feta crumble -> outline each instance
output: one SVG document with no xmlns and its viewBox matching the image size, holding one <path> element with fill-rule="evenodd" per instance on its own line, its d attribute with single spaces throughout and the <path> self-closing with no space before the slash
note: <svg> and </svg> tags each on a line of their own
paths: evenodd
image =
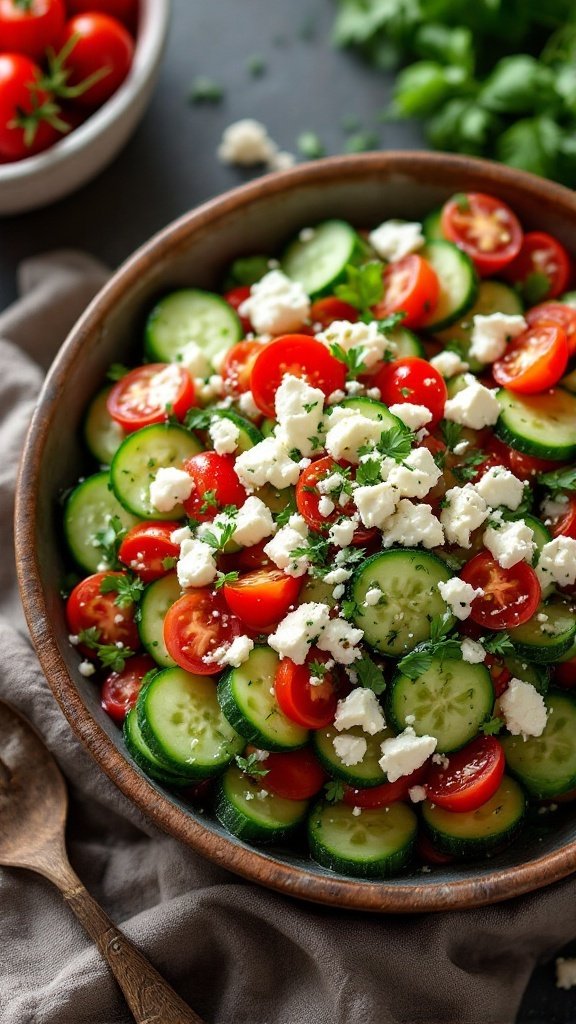
<svg viewBox="0 0 576 1024">
<path fill-rule="evenodd" d="M 465 637 L 461 643 L 462 660 L 470 664 L 478 664 L 483 662 L 486 657 L 486 652 L 482 644 L 469 638 Z"/>
<path fill-rule="evenodd" d="M 293 154 L 280 150 L 277 144 L 270 136 L 265 126 L 255 119 L 245 118 L 228 125 L 223 134 L 217 153 L 219 160 L 224 163 L 248 167 L 264 164 L 271 170 L 282 170 L 292 166 L 296 162 Z"/>
<path fill-rule="evenodd" d="M 500 414 L 500 407 L 496 395 L 496 391 L 487 388 L 483 385 L 471 374 L 465 374 L 466 387 L 445 403 L 444 418 L 473 429 L 478 429 L 495 424 Z"/>
<path fill-rule="evenodd" d="M 468 363 L 464 362 L 457 353 L 446 349 L 430 359 L 430 363 L 444 378 L 448 379 L 459 374 L 466 372 L 469 368 Z"/>
<path fill-rule="evenodd" d="M 462 580 L 458 577 L 454 577 L 446 582 L 438 582 L 438 589 L 443 599 L 448 605 L 453 615 L 460 620 L 463 621 L 469 617 L 471 613 L 471 605 L 474 599 L 483 595 L 484 591 L 480 588 L 475 588 L 470 584 Z"/>
<path fill-rule="evenodd" d="M 554 583 L 560 586 L 572 586 L 576 581 L 576 539 L 560 535 L 544 545 L 540 552 L 538 563 L 535 570 L 542 587 L 546 587 L 549 583 Z"/>
<path fill-rule="evenodd" d="M 448 490 L 445 496 L 445 506 L 440 513 L 440 519 L 445 531 L 447 542 L 466 548 L 470 547 L 470 534 L 484 523 L 489 514 L 489 508 L 485 500 L 472 484 L 468 483 L 463 487 L 455 487 Z"/>
<path fill-rule="evenodd" d="M 183 540 L 180 546 L 180 555 L 176 567 L 178 582 L 182 588 L 197 587 L 205 586 L 213 582 L 217 574 L 216 564 L 213 549 L 201 540 L 192 538 Z"/>
<path fill-rule="evenodd" d="M 403 422 L 405 426 L 411 430 L 415 431 L 427 425 L 433 418 L 432 414 L 426 406 L 407 402 L 395 404 L 389 407 L 389 411 Z"/>
<path fill-rule="evenodd" d="M 361 762 L 366 754 L 367 748 L 367 742 L 363 737 L 359 737 L 352 735 L 342 735 L 333 738 L 333 745 L 337 755 L 345 766 L 352 766 Z"/>
<path fill-rule="evenodd" d="M 303 664 L 312 644 L 319 636 L 330 621 L 329 608 L 326 604 L 314 602 L 308 602 L 302 604 L 293 611 L 288 613 L 281 621 L 274 632 L 268 638 L 269 645 L 283 658 L 288 657 L 297 664 Z"/>
<path fill-rule="evenodd" d="M 444 535 L 441 523 L 433 513 L 431 505 L 425 504 L 416 505 L 407 499 L 401 499 L 394 514 L 385 522 L 382 528 L 382 548 L 388 548 L 395 544 L 411 547 L 421 544 L 425 548 L 429 549 L 442 545 L 444 541 Z"/>
<path fill-rule="evenodd" d="M 271 511 L 259 497 L 251 496 L 246 501 L 237 511 L 233 520 L 234 530 L 232 538 L 235 542 L 245 547 L 252 546 L 274 533 L 276 527 L 273 520 Z"/>
<path fill-rule="evenodd" d="M 367 324 L 361 321 L 354 323 L 347 321 L 334 321 L 329 327 L 316 335 L 316 339 L 329 348 L 336 343 L 346 352 L 357 349 L 366 368 L 370 369 L 383 359 L 385 352 L 396 350 L 394 344 L 379 330 L 377 322 L 373 321 Z"/>
<path fill-rule="evenodd" d="M 278 568 L 282 569 L 288 576 L 299 577 L 306 573 L 309 565 L 308 560 L 305 555 L 294 557 L 293 552 L 306 544 L 309 532 L 306 522 L 299 514 L 292 515 L 287 524 L 278 531 L 273 539 L 266 544 L 264 552 Z"/>
<path fill-rule="evenodd" d="M 266 438 L 238 456 L 235 462 L 234 469 L 241 483 L 249 490 L 257 489 L 267 482 L 280 489 L 297 483 L 300 472 L 298 464 L 290 458 L 288 450 L 276 436 Z"/>
<path fill-rule="evenodd" d="M 533 530 L 522 520 L 509 523 L 503 523 L 496 528 L 489 526 L 484 533 L 483 538 L 484 545 L 503 568 L 510 568 L 524 560 L 531 562 L 536 547 Z"/>
<path fill-rule="evenodd" d="M 434 753 L 437 743 L 436 738 L 427 735 L 417 736 L 413 728 L 409 726 L 397 736 L 386 739 L 381 745 L 382 756 L 379 761 L 379 765 L 387 776 L 388 782 L 393 783 L 402 777 L 410 774 L 425 763 L 428 758 Z"/>
<path fill-rule="evenodd" d="M 96 669 L 93 663 L 87 660 L 82 660 L 79 665 L 79 671 L 82 676 L 86 678 L 90 677 L 96 673 Z"/>
<path fill-rule="evenodd" d="M 358 687 L 350 692 L 347 697 L 338 702 L 334 723 L 334 727 L 339 731 L 357 726 L 370 735 L 374 735 L 383 730 L 386 725 L 385 719 L 380 705 L 376 696 L 371 690 L 362 687 Z"/>
<path fill-rule="evenodd" d="M 322 445 L 324 436 L 322 421 L 325 395 L 320 389 L 310 386 L 306 380 L 286 373 L 275 395 L 275 406 L 278 423 L 275 432 L 277 437 L 288 450 L 296 449 L 306 456 L 310 456 Z"/>
<path fill-rule="evenodd" d="M 502 504 L 512 510 L 516 510 L 523 500 L 524 494 L 524 483 L 509 470 L 500 466 L 493 466 L 485 473 L 475 485 L 476 491 L 483 497 L 487 504 L 494 508 Z"/>
<path fill-rule="evenodd" d="M 492 363 L 502 357 L 506 349 L 508 341 L 518 336 L 528 327 L 526 321 L 522 315 L 510 315 L 497 312 L 488 315 L 476 314 L 473 318 L 473 324 L 471 336 L 470 357 L 484 364 Z"/>
<path fill-rule="evenodd" d="M 398 219 L 391 219 L 382 223 L 375 229 L 369 233 L 369 241 L 378 256 L 386 261 L 395 262 L 423 247 L 425 240 L 421 223 L 417 222 L 409 222 Z"/>
<path fill-rule="evenodd" d="M 213 418 L 209 426 L 208 432 L 214 448 L 217 454 L 230 454 L 236 450 L 240 434 L 239 427 L 229 419 L 223 416 Z"/>
<path fill-rule="evenodd" d="M 176 506 L 189 498 L 195 485 L 190 475 L 184 471 L 173 467 L 160 467 L 156 474 L 155 479 L 151 482 L 149 490 L 151 504 L 158 512 L 169 512 Z"/>
<path fill-rule="evenodd" d="M 512 735 L 522 735 L 524 741 L 530 736 L 538 737 L 543 733 L 547 720 L 547 711 L 544 699 L 532 685 L 517 678 L 513 678 L 499 700 L 500 708 L 504 716 L 506 727 Z"/>
<path fill-rule="evenodd" d="M 257 333 L 276 335 L 296 331 L 304 325 L 310 314 L 310 300 L 301 283 L 288 278 L 281 270 L 271 270 L 251 287 L 250 296 L 241 304 L 238 310 L 240 316 L 248 317 Z"/>
<path fill-rule="evenodd" d="M 362 652 L 357 646 L 362 639 L 364 634 L 363 630 L 356 628 L 342 618 L 336 618 L 329 621 L 323 629 L 318 638 L 317 645 L 320 650 L 327 651 L 338 664 L 349 665 L 362 656 Z"/>
</svg>

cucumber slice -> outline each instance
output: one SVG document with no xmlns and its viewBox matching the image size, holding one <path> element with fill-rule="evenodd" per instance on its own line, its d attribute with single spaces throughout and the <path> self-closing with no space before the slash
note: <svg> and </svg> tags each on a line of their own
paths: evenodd
<svg viewBox="0 0 576 1024">
<path fill-rule="evenodd" d="M 413 357 L 425 358 L 425 350 L 423 344 L 414 332 L 401 326 L 397 326 L 389 332 L 386 332 L 386 336 L 393 342 L 396 347 L 396 358 Z"/>
<path fill-rule="evenodd" d="M 506 736 L 502 738 L 508 767 L 511 773 L 520 780 L 530 794 L 538 798 L 553 797 L 576 788 L 576 698 L 570 694 L 556 691 L 546 696 L 546 704 L 549 712 L 546 727 L 540 737 Z"/>
<path fill-rule="evenodd" d="M 488 854 L 510 842 L 518 833 L 522 826 L 526 809 L 526 801 L 522 788 L 511 778 L 505 775 L 496 793 L 484 804 L 473 812 L 453 812 L 442 809 L 426 800 L 422 805 L 422 815 L 425 826 L 434 845 L 439 850 L 459 858 L 468 859 Z"/>
<path fill-rule="evenodd" d="M 446 240 L 441 228 L 441 219 L 442 209 L 438 208 L 427 215 L 423 221 L 423 229 L 425 238 L 428 242 L 440 240 Z"/>
<path fill-rule="evenodd" d="M 552 388 L 544 393 L 536 395 L 522 395 L 502 389 L 497 393 L 502 413 L 494 428 L 497 435 L 506 443 L 524 453 L 554 460 L 573 460 L 576 456 L 576 396 L 560 388 Z"/>
<path fill-rule="evenodd" d="M 212 408 L 202 410 L 196 410 L 186 418 L 186 422 L 188 429 L 199 433 L 207 448 L 213 447 L 209 432 L 209 428 L 212 421 L 218 419 L 227 419 L 237 427 L 239 434 L 234 455 L 241 454 L 260 442 L 264 437 L 255 425 L 232 409 Z"/>
<path fill-rule="evenodd" d="M 536 547 L 532 564 L 537 565 L 539 554 L 545 544 L 551 541 L 552 537 L 548 530 L 541 521 L 531 514 L 523 514 L 522 518 L 526 524 L 533 532 L 533 537 Z"/>
<path fill-rule="evenodd" d="M 553 597 L 552 599 L 540 605 L 536 613 L 528 622 L 509 630 L 509 635 L 518 655 L 537 663 L 545 663 L 555 662 L 570 649 L 576 636 L 576 617 L 561 598 Z M 547 615 L 545 621 L 539 621 L 538 615 Z"/>
<path fill-rule="evenodd" d="M 274 515 L 284 511 L 290 508 L 290 514 L 296 513 L 295 488 L 290 486 L 279 489 L 270 484 L 265 484 L 264 486 L 256 490 L 255 494 L 270 510 Z"/>
<path fill-rule="evenodd" d="M 298 605 L 310 602 L 325 603 L 331 608 L 335 606 L 337 602 L 333 597 L 334 585 L 327 584 L 320 578 L 306 575 L 304 585 L 300 591 L 297 603 Z"/>
<path fill-rule="evenodd" d="M 219 295 L 197 289 L 180 289 L 169 294 L 159 301 L 149 314 L 145 329 L 145 351 L 151 362 L 177 362 L 181 360 L 183 351 L 189 343 L 194 342 L 202 349 L 208 359 L 212 361 L 242 338 L 243 332 L 240 318 L 231 306 Z"/>
<path fill-rule="evenodd" d="M 388 877 L 398 872 L 410 861 L 417 832 L 417 819 L 413 811 L 404 803 L 396 802 L 387 807 L 375 809 L 362 809 L 360 815 L 354 815 L 354 808 L 342 802 L 332 804 L 321 801 L 311 809 L 308 824 L 308 833 L 312 857 L 321 865 L 331 870 L 350 876 L 362 878 L 377 878 Z"/>
<path fill-rule="evenodd" d="M 123 730 L 124 741 L 129 752 L 136 764 L 150 777 L 168 786 L 189 787 L 191 783 L 189 776 L 182 776 L 170 771 L 162 761 L 158 759 L 145 742 L 138 724 L 136 708 L 132 708 L 128 713 L 124 723 Z"/>
<path fill-rule="evenodd" d="M 344 277 L 346 268 L 353 260 L 359 243 L 358 236 L 350 224 L 340 220 L 328 220 L 317 225 L 313 230 L 313 235 L 304 242 L 298 237 L 289 244 L 281 258 L 282 269 L 287 276 L 301 283 L 308 295 L 315 296 L 331 288 Z"/>
<path fill-rule="evenodd" d="M 215 811 L 216 817 L 227 830 L 237 837 L 248 842 L 261 843 L 279 842 L 292 834 L 303 823 L 308 807 L 309 801 L 288 800 L 268 792 L 265 788 L 265 777 L 258 780 L 253 780 L 236 767 L 231 767 L 222 778 L 216 800 Z"/>
<path fill-rule="evenodd" d="M 227 283 L 229 288 L 236 286 L 251 286 L 261 279 L 269 270 L 270 257 L 265 255 L 257 255 L 247 256 L 238 258 L 232 263 L 227 276 Z"/>
<path fill-rule="evenodd" d="M 130 512 L 143 519 L 173 520 L 180 519 L 185 515 L 182 505 L 177 505 L 171 512 L 158 512 L 152 505 L 150 499 L 150 486 L 159 468 L 174 466 L 180 469 L 184 460 L 204 450 L 195 436 L 183 427 L 173 424 L 153 424 L 129 435 L 122 444 L 113 458 L 110 473 L 111 484 L 118 501 Z"/>
<path fill-rule="evenodd" d="M 507 285 L 498 281 L 481 281 L 479 285 L 476 300 L 461 318 L 446 329 L 436 332 L 436 337 L 447 347 L 456 343 L 464 359 L 468 358 L 468 354 L 473 326 L 473 319 L 476 314 L 486 316 L 497 312 L 509 315 L 518 315 L 523 313 L 523 304 L 517 292 Z M 469 360 L 472 370 L 477 370 L 482 364 L 474 360 Z"/>
<path fill-rule="evenodd" d="M 276 421 L 270 418 L 265 418 L 261 424 L 261 431 L 264 438 L 272 436 L 274 432 L 276 425 Z"/>
<path fill-rule="evenodd" d="M 191 779 L 204 779 L 221 773 L 230 763 L 235 755 L 243 749 L 244 743 L 222 714 L 218 703 L 215 683 L 211 677 L 194 675 L 179 668 L 168 668 L 158 672 L 140 693 L 136 704 L 138 721 L 145 742 L 159 760 L 175 773 L 187 776 Z"/>
<path fill-rule="evenodd" d="M 126 435 L 124 431 L 116 421 L 112 419 L 107 408 L 107 398 L 112 386 L 109 386 L 100 391 L 91 401 L 84 423 L 84 440 L 90 452 L 99 463 L 109 466 L 115 453 L 120 446 Z"/>
<path fill-rule="evenodd" d="M 566 305 L 576 308 L 576 291 L 572 290 L 563 294 L 557 301 Z"/>
<path fill-rule="evenodd" d="M 451 578 L 452 572 L 441 559 L 429 552 L 406 548 L 389 550 L 372 556 L 362 563 L 351 580 L 350 595 L 357 607 L 353 617 L 354 624 L 364 631 L 364 640 L 376 650 L 391 657 L 400 657 L 430 637 L 430 625 L 432 617 L 444 615 L 449 609 L 439 593 L 438 584 Z M 370 606 L 365 603 L 367 591 L 377 585 L 383 593 L 377 605 Z"/>
<path fill-rule="evenodd" d="M 559 383 L 563 388 L 573 394 L 576 394 L 576 369 L 575 369 L 561 379 Z"/>
<path fill-rule="evenodd" d="M 351 735 L 363 738 L 367 743 L 367 751 L 361 762 L 352 766 L 345 766 L 337 754 L 333 742 L 335 737 L 342 735 L 332 726 L 313 731 L 312 738 L 313 746 L 319 760 L 328 771 L 332 775 L 342 779 L 351 786 L 366 788 L 381 785 L 387 781 L 387 777 L 378 762 L 382 755 L 380 747 L 383 741 L 393 735 L 390 729 L 386 729 L 373 736 L 364 732 L 361 727 L 352 727 L 346 730 L 346 735 Z"/>
<path fill-rule="evenodd" d="M 477 275 L 473 264 L 468 255 L 450 242 L 440 240 L 430 242 L 420 250 L 420 255 L 428 261 L 437 275 L 440 287 L 439 300 L 424 326 L 428 330 L 434 332 L 444 329 L 459 319 L 475 302 L 478 286 Z"/>
<path fill-rule="evenodd" d="M 548 691 L 550 679 L 551 671 L 548 665 L 544 664 L 534 664 L 522 658 L 514 657 L 506 657 L 503 661 L 505 667 L 510 672 L 512 677 L 531 684 L 537 689 L 539 693 L 544 694 Z"/>
<path fill-rule="evenodd" d="M 277 654 L 268 646 L 256 646 L 247 660 L 238 668 L 231 669 L 218 683 L 218 699 L 224 715 L 233 728 L 247 740 L 258 747 L 271 751 L 289 750 L 302 747 L 308 739 L 308 731 L 288 719 L 279 708 L 274 691 L 274 681 L 279 662 Z"/>
<path fill-rule="evenodd" d="M 73 490 L 67 500 L 64 512 L 64 530 L 67 543 L 73 557 L 81 567 L 91 573 L 112 567 L 106 558 L 102 548 L 98 541 L 98 534 L 105 533 L 112 518 L 116 516 L 127 531 L 138 522 L 137 518 L 126 511 L 116 498 L 110 487 L 110 476 L 108 472 L 101 472 L 88 477 Z"/>
<path fill-rule="evenodd" d="M 344 399 L 332 408 L 344 408 L 358 411 L 362 416 L 373 421 L 382 423 L 382 431 L 395 427 L 403 426 L 399 418 L 393 415 L 385 404 L 372 398 L 364 397 L 352 397 Z M 328 416 L 327 421 L 329 425 L 330 420 Z"/>
<path fill-rule="evenodd" d="M 411 723 L 417 735 L 428 735 L 437 738 L 437 751 L 443 753 L 458 750 L 475 737 L 482 722 L 491 714 L 494 703 L 494 692 L 489 670 L 482 664 L 471 664 L 458 660 L 444 659 L 440 656 L 433 656 L 431 666 L 414 681 L 402 673 L 395 674 L 387 693 L 387 719 L 398 733 Z"/>
<path fill-rule="evenodd" d="M 138 630 L 143 647 L 160 666 L 164 668 L 175 667 L 175 663 L 168 653 L 163 636 L 163 626 L 166 613 L 173 603 L 180 597 L 182 592 L 175 572 L 169 574 L 149 584 L 143 594 L 137 610 Z"/>
</svg>

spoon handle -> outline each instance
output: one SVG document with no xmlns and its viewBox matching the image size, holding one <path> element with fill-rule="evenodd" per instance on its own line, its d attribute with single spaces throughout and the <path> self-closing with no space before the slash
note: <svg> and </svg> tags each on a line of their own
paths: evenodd
<svg viewBox="0 0 576 1024">
<path fill-rule="evenodd" d="M 204 1024 L 201 1018 L 185 1004 L 171 987 L 121 931 L 116 927 L 96 901 L 92 898 L 70 867 L 65 877 L 52 878 L 85 930 L 95 942 L 110 968 L 124 996 L 137 1024 Z"/>
</svg>

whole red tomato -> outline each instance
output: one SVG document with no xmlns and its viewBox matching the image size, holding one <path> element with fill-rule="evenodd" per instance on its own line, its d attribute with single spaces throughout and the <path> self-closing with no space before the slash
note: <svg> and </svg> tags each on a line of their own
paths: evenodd
<svg viewBox="0 0 576 1024">
<path fill-rule="evenodd" d="M 53 144 L 68 127 L 58 116 L 59 110 L 50 93 L 37 87 L 41 74 L 39 66 L 27 56 L 19 54 L 0 54 L 0 158 L 9 161 L 15 161 L 39 152 Z"/>
<path fill-rule="evenodd" d="M 68 72 L 62 94 L 70 96 L 79 106 L 93 108 L 101 106 L 120 86 L 130 70 L 134 51 L 134 41 L 124 25 L 115 18 L 99 13 L 85 13 L 71 18 L 66 24 L 62 40 L 62 49 L 64 53 L 64 71 Z M 69 89 L 78 89 L 75 96 Z"/>
<path fill-rule="evenodd" d="M 116 18 L 123 22 L 133 33 L 136 29 L 138 17 L 139 0 L 67 0 L 67 9 L 71 15 L 95 12 L 103 13 Z"/>
<path fill-rule="evenodd" d="M 21 53 L 38 60 L 42 58 L 48 46 L 57 49 L 64 27 L 66 14 L 63 0 L 0 0 L 0 49 L 7 53 Z"/>
</svg>

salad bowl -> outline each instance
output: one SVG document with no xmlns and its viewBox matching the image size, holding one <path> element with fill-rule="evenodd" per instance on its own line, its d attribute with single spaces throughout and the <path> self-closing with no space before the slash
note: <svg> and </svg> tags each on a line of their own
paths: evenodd
<svg viewBox="0 0 576 1024">
<path fill-rule="evenodd" d="M 526 831 L 523 841 L 481 862 L 437 865 L 390 879 L 354 879 L 326 869 L 310 860 L 307 851 L 282 847 L 254 848 L 226 832 L 217 820 L 142 773 L 126 753 L 119 730 L 100 707 L 98 688 L 78 674 L 78 653 L 70 646 L 59 585 L 67 570 L 61 541 L 59 496 L 83 473 L 82 420 L 96 380 L 103 380 L 111 363 L 129 363 L 139 350 L 145 318 L 155 301 L 168 290 L 188 286 L 217 289 L 230 262 L 238 256 L 277 251 L 304 226 L 337 216 L 361 228 L 391 218 L 420 219 L 454 194 L 468 191 L 492 194 L 510 205 L 528 229 L 546 229 L 576 255 L 576 197 L 566 189 L 530 175 L 483 161 L 441 154 L 390 152 L 327 159 L 265 177 L 214 199 L 168 226 L 128 259 L 90 305 L 69 336 L 50 370 L 32 421 L 22 459 L 17 496 L 16 523 L 17 566 L 23 602 L 32 639 L 50 687 L 69 722 L 98 765 L 150 820 L 202 855 L 239 875 L 288 895 L 342 908 L 398 913 L 461 909 L 506 900 L 557 881 L 576 869 L 576 811 L 566 802 L 551 827 L 542 815 L 542 827 Z"/>
</svg>

